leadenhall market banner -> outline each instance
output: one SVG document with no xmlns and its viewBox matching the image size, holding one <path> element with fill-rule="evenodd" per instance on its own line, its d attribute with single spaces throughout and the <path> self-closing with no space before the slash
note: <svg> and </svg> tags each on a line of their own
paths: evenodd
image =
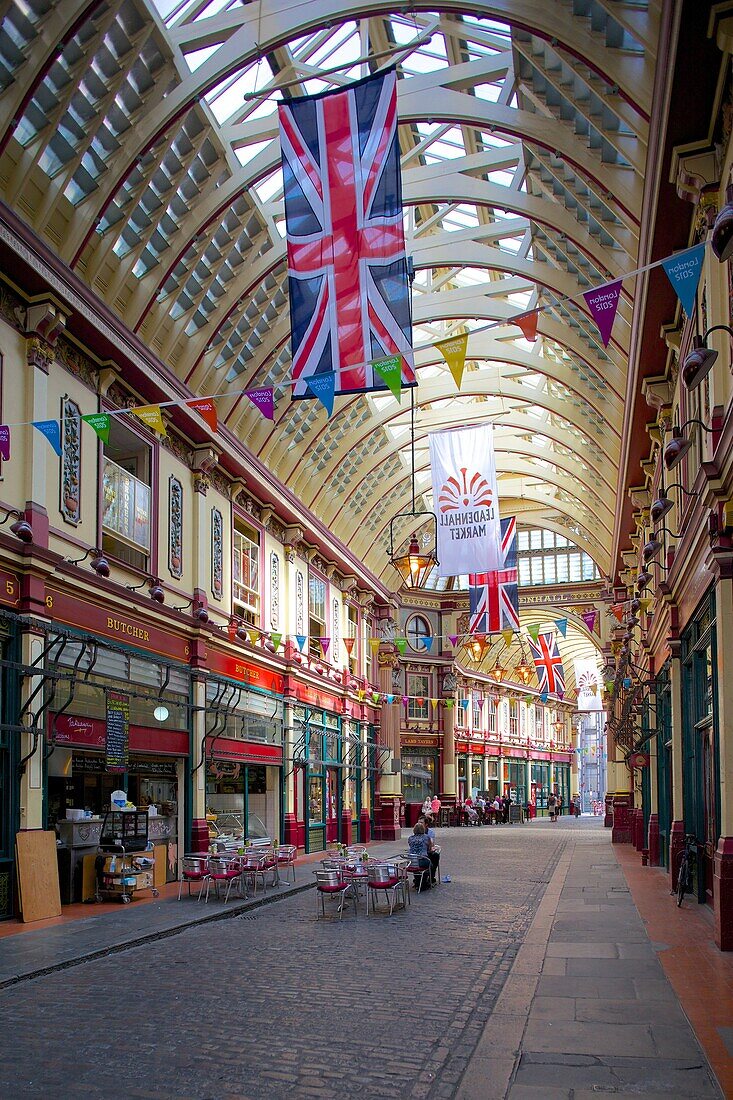
<svg viewBox="0 0 733 1100">
<path fill-rule="evenodd" d="M 501 568 L 499 509 L 492 426 L 430 434 L 429 439 L 434 506 L 438 522 L 437 544 L 440 577 L 492 571 Z"/>
</svg>

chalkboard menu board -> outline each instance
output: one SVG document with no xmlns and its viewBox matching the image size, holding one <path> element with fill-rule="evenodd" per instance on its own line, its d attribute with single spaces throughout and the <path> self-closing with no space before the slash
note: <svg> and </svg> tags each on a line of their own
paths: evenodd
<svg viewBox="0 0 733 1100">
<path fill-rule="evenodd" d="M 129 696 L 123 693 L 108 690 L 106 694 L 106 726 L 105 749 L 105 762 L 107 771 L 126 771 L 129 757 L 129 723 L 130 717 Z"/>
</svg>

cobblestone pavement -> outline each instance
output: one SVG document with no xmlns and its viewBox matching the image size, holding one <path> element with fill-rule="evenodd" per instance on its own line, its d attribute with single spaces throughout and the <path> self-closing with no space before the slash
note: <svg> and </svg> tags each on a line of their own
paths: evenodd
<svg viewBox="0 0 733 1100">
<path fill-rule="evenodd" d="M 516 826 L 442 831 L 444 870 L 453 881 L 413 899 L 410 909 L 394 915 L 316 922 L 314 892 L 302 893 L 242 917 L 193 928 L 181 934 L 0 991 L 0 1018 L 8 1024 L 0 1035 L 0 1097 L 248 1097 L 450 1096 L 467 1064 L 563 847 L 562 838 L 546 829 Z"/>
</svg>

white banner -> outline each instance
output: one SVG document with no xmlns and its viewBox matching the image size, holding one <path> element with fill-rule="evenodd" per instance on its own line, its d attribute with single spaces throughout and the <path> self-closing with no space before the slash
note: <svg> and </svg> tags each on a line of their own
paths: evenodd
<svg viewBox="0 0 733 1100">
<path fill-rule="evenodd" d="M 434 510 L 438 518 L 438 552 L 440 576 L 453 576 L 501 569 L 501 536 L 492 426 L 429 434 Z"/>
<path fill-rule="evenodd" d="M 583 712 L 603 711 L 603 707 L 601 695 L 601 675 L 594 658 L 575 659 L 574 664 L 577 692 L 577 710 Z"/>
</svg>

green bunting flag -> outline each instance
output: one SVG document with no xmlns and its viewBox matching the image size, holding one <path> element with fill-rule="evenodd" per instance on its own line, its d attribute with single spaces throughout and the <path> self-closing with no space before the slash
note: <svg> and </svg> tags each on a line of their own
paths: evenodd
<svg viewBox="0 0 733 1100">
<path fill-rule="evenodd" d="M 395 645 L 397 649 L 401 656 L 405 654 L 407 645 L 407 638 L 395 638 Z"/>
<path fill-rule="evenodd" d="M 270 634 L 270 639 L 274 646 L 276 652 L 279 647 L 282 639 L 282 633 L 274 632 Z"/>
<path fill-rule="evenodd" d="M 402 375 L 402 358 L 400 354 L 379 359 L 373 361 L 371 365 L 378 372 L 397 401 L 401 401 Z"/>
<path fill-rule="evenodd" d="M 96 413 L 82 416 L 82 420 L 90 425 L 94 430 L 101 441 L 105 444 L 109 442 L 111 419 L 109 415 L 105 413 Z"/>
<path fill-rule="evenodd" d="M 536 642 L 538 638 L 540 630 L 540 624 L 532 624 L 527 627 L 527 630 L 532 640 Z"/>
</svg>

